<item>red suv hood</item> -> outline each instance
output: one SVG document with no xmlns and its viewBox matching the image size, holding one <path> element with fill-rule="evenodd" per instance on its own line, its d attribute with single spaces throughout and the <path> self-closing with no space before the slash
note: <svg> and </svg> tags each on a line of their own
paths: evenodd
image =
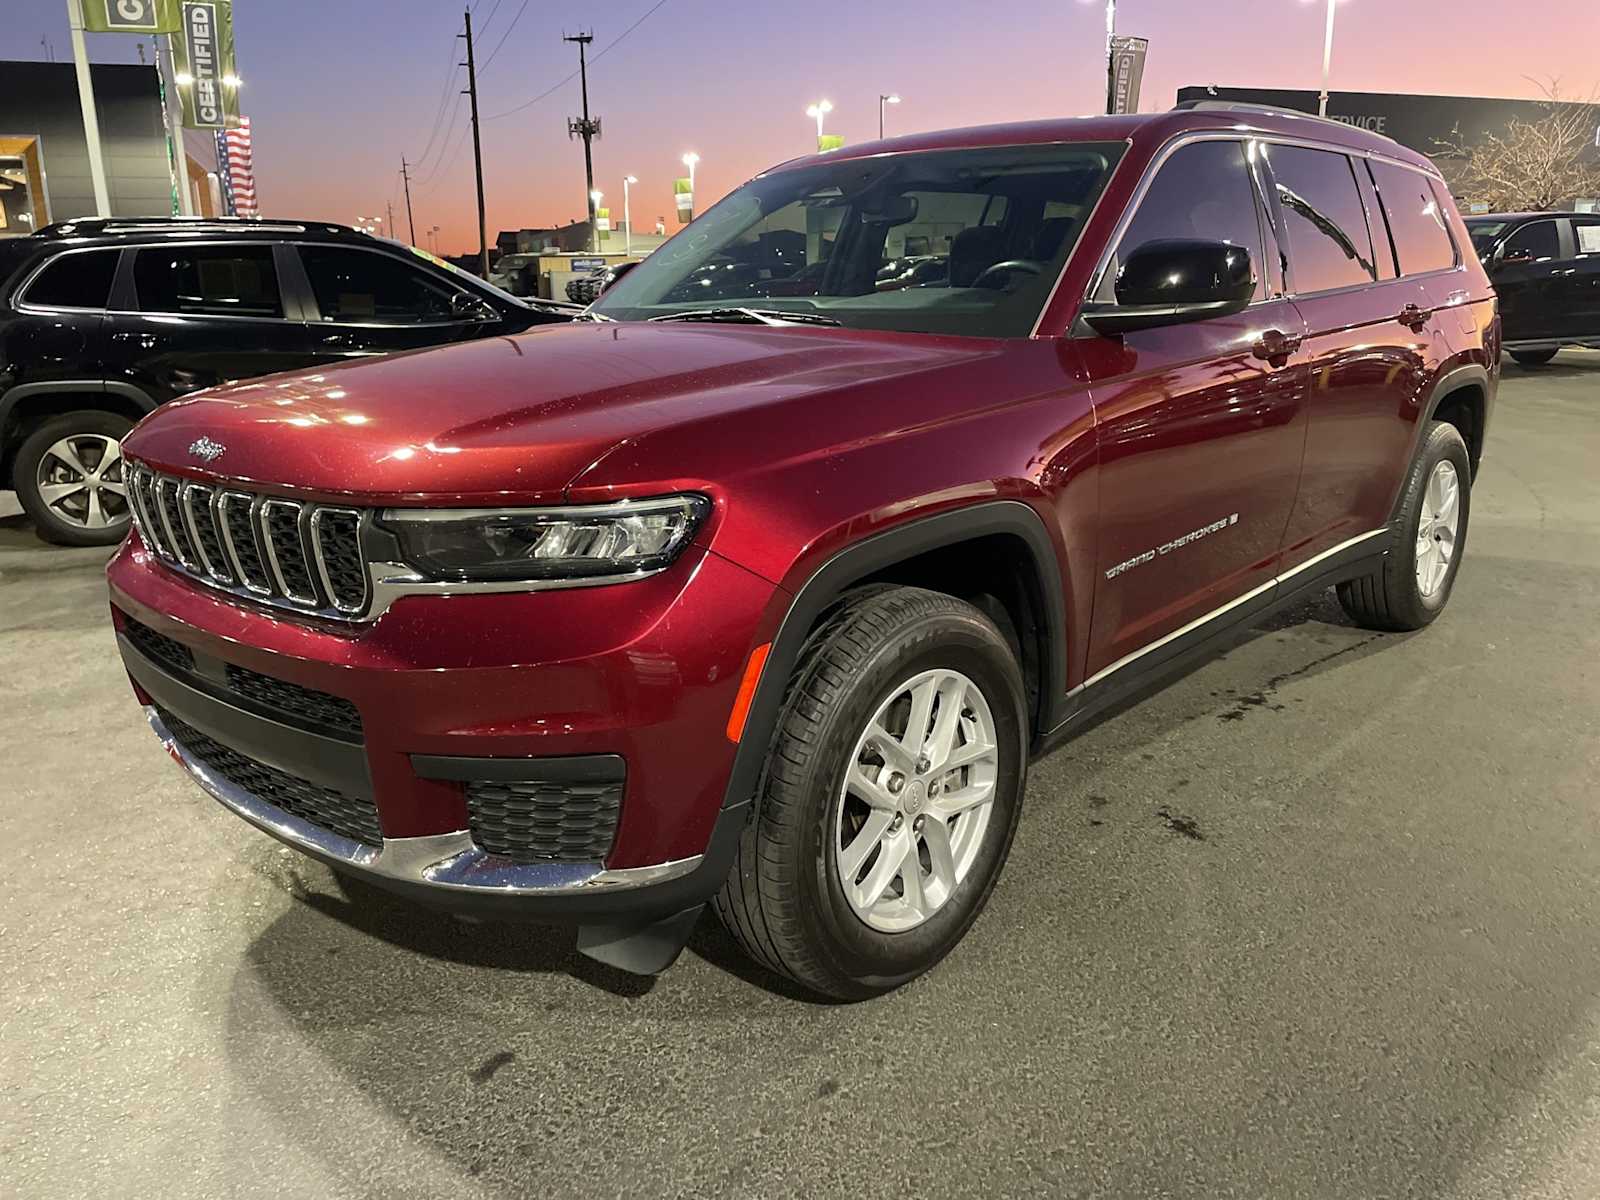
<svg viewBox="0 0 1600 1200">
<path fill-rule="evenodd" d="M 499 338 L 250 381 L 213 390 L 167 405 L 139 425 L 124 445 L 139 460 L 198 478 L 232 480 L 317 498 L 542 503 L 558 499 L 570 481 L 614 446 L 664 427 L 964 359 L 984 345 L 980 342 L 813 328 L 588 322 L 547 327 L 512 338 Z M 202 462 L 189 447 L 202 436 L 225 448 L 211 463 Z"/>
</svg>

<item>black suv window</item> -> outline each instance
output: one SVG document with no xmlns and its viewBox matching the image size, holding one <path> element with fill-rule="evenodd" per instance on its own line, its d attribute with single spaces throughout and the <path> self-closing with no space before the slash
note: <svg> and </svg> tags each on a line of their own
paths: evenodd
<svg viewBox="0 0 1600 1200">
<path fill-rule="evenodd" d="M 139 308 L 143 312 L 241 316 L 275 318 L 284 315 L 270 245 L 210 245 L 204 246 L 150 247 L 139 250 L 134 272 Z"/>
<path fill-rule="evenodd" d="M 1369 164 L 1390 229 L 1402 274 L 1409 275 L 1449 268 L 1455 264 L 1455 249 L 1442 212 L 1427 177 L 1419 172 L 1369 159 Z"/>
<path fill-rule="evenodd" d="M 1100 299 L 1114 300 L 1114 285 L 1120 259 L 1147 242 L 1165 239 L 1200 239 L 1223 242 L 1247 248 L 1257 275 L 1256 298 L 1265 296 L 1266 265 L 1255 189 L 1250 178 L 1243 144 L 1232 140 L 1206 140 L 1180 147 L 1162 164 L 1119 243 L 1118 251 L 1100 287 Z"/>
<path fill-rule="evenodd" d="M 1374 282 L 1378 277 L 1365 212 L 1349 159 L 1341 154 L 1295 146 L 1277 145 L 1267 151 L 1288 236 L 1291 268 L 1295 292 L 1310 293 Z"/>
<path fill-rule="evenodd" d="M 299 250 L 323 320 L 350 323 L 400 325 L 447 321 L 451 319 L 450 292 L 427 277 L 387 254 L 357 248 L 317 245 L 300 245 Z"/>
<path fill-rule="evenodd" d="M 1560 242 L 1558 226 L 1554 220 L 1543 220 L 1529 223 L 1516 230 L 1505 242 L 1502 257 L 1507 260 L 1552 260 L 1560 257 Z"/>
<path fill-rule="evenodd" d="M 104 309 L 107 304 L 120 253 L 117 249 L 64 253 L 47 265 L 27 288 L 23 302 L 31 305 L 85 309 Z"/>
<path fill-rule="evenodd" d="M 1600 254 L 1600 217 L 1585 217 L 1581 216 L 1573 219 L 1577 254 L 1580 256 Z"/>
</svg>

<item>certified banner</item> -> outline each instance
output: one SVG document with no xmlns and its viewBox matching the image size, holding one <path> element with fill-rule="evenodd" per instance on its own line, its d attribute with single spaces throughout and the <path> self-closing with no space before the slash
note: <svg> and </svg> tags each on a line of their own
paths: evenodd
<svg viewBox="0 0 1600 1200">
<path fill-rule="evenodd" d="M 818 153 L 824 153 L 840 149 L 844 144 L 844 139 L 842 135 L 818 135 Z"/>
<path fill-rule="evenodd" d="M 596 231 L 603 234 L 609 233 L 611 229 L 610 212 L 608 208 L 601 207 L 596 209 Z"/>
<path fill-rule="evenodd" d="M 181 28 L 173 40 L 174 60 L 183 107 L 183 124 L 188 128 L 217 129 L 235 125 L 238 119 L 237 87 L 224 82 L 236 76 L 230 0 L 178 0 Z"/>
<path fill-rule="evenodd" d="M 674 180 L 674 190 L 678 220 L 682 224 L 686 224 L 693 219 L 693 200 L 691 179 L 685 178 L 679 178 Z"/>
<path fill-rule="evenodd" d="M 1110 112 L 1116 114 L 1136 113 L 1138 109 L 1140 89 L 1149 40 L 1137 37 L 1114 37 L 1112 41 L 1111 53 Z"/>
<path fill-rule="evenodd" d="M 114 32 L 148 34 L 176 32 L 180 26 L 175 0 L 83 0 L 83 21 L 85 30 L 91 32 Z"/>
</svg>

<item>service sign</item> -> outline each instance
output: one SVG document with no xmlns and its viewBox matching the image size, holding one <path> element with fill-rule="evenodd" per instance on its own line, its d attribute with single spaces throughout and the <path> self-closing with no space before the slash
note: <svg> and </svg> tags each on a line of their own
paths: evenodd
<svg viewBox="0 0 1600 1200">
<path fill-rule="evenodd" d="M 183 105 L 184 125 L 191 128 L 218 129 L 237 123 L 237 93 L 223 80 L 234 75 L 233 39 L 231 21 L 231 4 L 226 0 L 180 0 L 181 30 L 174 40 L 175 62 Z"/>
<path fill-rule="evenodd" d="M 85 30 L 92 32 L 117 32 L 147 34 L 175 32 L 179 27 L 176 7 L 172 0 L 83 0 L 83 20 Z"/>
</svg>

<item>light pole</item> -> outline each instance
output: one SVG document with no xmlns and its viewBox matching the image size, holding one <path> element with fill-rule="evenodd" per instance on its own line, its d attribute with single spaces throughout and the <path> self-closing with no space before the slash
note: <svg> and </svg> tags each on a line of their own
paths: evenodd
<svg viewBox="0 0 1600 1200">
<path fill-rule="evenodd" d="M 1329 85 L 1337 0 L 1327 0 L 1322 82 L 1322 86 L 1319 97 L 1318 115 L 1326 118 L 1329 98 Z"/>
<path fill-rule="evenodd" d="M 901 102 L 901 97 L 897 94 L 879 94 L 879 139 L 883 139 L 885 135 L 885 124 L 884 117 L 886 104 L 897 104 Z"/>
<path fill-rule="evenodd" d="M 830 101 L 823 99 L 816 103 L 811 105 L 805 110 L 807 117 L 813 117 L 816 122 L 818 142 L 818 150 L 821 150 L 821 139 L 823 135 L 823 123 L 825 114 L 832 111 L 833 107 Z"/>
<path fill-rule="evenodd" d="M 356 221 L 356 227 L 363 232 L 375 236 L 381 227 L 382 217 L 357 216 Z"/>
<path fill-rule="evenodd" d="M 433 248 L 433 252 L 437 255 L 439 251 L 438 235 L 440 231 L 440 226 L 433 225 L 430 232 Z"/>
<path fill-rule="evenodd" d="M 625 255 L 631 257 L 631 225 L 630 186 L 638 182 L 637 178 L 631 175 L 626 175 L 623 180 L 624 190 L 624 215 Z"/>
<path fill-rule="evenodd" d="M 1112 113 L 1115 109 L 1115 62 L 1114 49 L 1116 0 L 1106 0 L 1106 62 L 1107 92 L 1106 113 Z"/>
<path fill-rule="evenodd" d="M 591 211 L 593 215 L 591 233 L 591 240 L 595 253 L 601 253 L 601 247 L 602 233 L 599 227 L 600 218 L 599 213 L 603 192 L 598 189 L 591 189 L 590 193 Z"/>
</svg>

